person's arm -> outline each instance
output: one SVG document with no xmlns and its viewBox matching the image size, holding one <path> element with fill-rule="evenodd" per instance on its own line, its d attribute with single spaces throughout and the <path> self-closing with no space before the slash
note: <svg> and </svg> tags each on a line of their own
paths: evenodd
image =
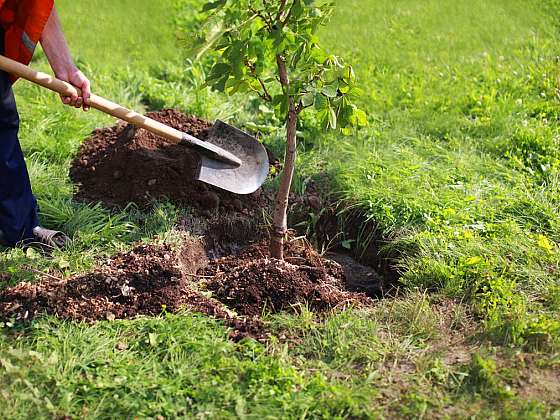
<svg viewBox="0 0 560 420">
<path fill-rule="evenodd" d="M 59 18 L 56 10 L 54 6 L 51 14 L 44 29 L 40 42 L 51 66 L 57 78 L 70 83 L 82 91 L 82 97 L 77 95 L 62 97 L 63 103 L 78 108 L 83 107 L 84 110 L 89 110 L 90 82 L 76 66 L 72 58 L 62 30 Z"/>
</svg>

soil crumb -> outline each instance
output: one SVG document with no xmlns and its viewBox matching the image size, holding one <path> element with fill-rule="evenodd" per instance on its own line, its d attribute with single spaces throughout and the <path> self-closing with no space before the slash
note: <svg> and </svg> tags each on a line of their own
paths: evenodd
<svg viewBox="0 0 560 420">
<path fill-rule="evenodd" d="M 70 176 L 77 188 L 76 197 L 79 201 L 100 202 L 108 208 L 122 208 L 133 202 L 141 208 L 147 208 L 156 200 L 167 199 L 177 204 L 188 205 L 210 212 L 219 209 L 223 209 L 251 214 L 257 209 L 263 207 L 267 198 L 260 190 L 250 195 L 237 195 L 195 180 L 199 165 L 199 158 L 197 153 L 187 147 L 169 144 L 164 139 L 149 132 L 122 122 L 114 126 L 95 130 L 82 145 L 71 167 Z M 210 122 L 170 109 L 165 109 L 161 111 L 145 114 L 149 117 L 205 141 L 212 125 Z"/>
</svg>

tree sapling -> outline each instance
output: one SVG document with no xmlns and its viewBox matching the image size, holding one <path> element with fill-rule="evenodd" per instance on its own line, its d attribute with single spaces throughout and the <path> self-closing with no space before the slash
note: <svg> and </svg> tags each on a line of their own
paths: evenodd
<svg viewBox="0 0 560 420">
<path fill-rule="evenodd" d="M 315 110 L 324 129 L 338 129 L 348 135 L 354 127 L 367 125 L 366 114 L 351 101 L 359 92 L 355 85 L 356 79 L 353 68 L 338 57 L 327 53 L 319 45 L 317 30 L 328 21 L 334 9 L 334 3 L 330 1 L 312 0 L 218 0 L 207 2 L 203 8 L 205 15 L 202 35 L 197 40 L 200 53 L 212 50 L 217 52 L 220 58 L 213 66 L 207 77 L 207 85 L 229 94 L 242 93 L 253 93 L 274 107 L 275 111 L 286 124 L 286 140 L 284 168 L 275 202 L 270 248 L 271 256 L 283 260 L 283 247 L 287 229 L 287 212 L 289 195 L 296 161 L 298 117 L 305 110 Z"/>
</svg>

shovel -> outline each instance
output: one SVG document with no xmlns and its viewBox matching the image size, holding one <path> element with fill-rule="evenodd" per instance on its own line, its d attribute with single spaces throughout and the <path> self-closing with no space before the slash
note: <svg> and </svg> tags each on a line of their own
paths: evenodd
<svg viewBox="0 0 560 420">
<path fill-rule="evenodd" d="M 268 175 L 269 165 L 267 153 L 263 145 L 256 139 L 240 130 L 221 121 L 217 120 L 211 129 L 206 142 L 121 106 L 97 95 L 91 94 L 90 101 L 90 106 L 112 116 L 125 121 L 137 127 L 143 128 L 162 137 L 172 144 L 189 146 L 200 154 L 200 164 L 196 179 L 234 193 L 241 194 L 248 194 L 257 190 L 263 183 Z M 63 96 L 69 96 L 80 93 L 75 87 L 68 83 L 55 78 L 47 74 L 36 71 L 25 65 L 0 55 L 0 70 L 10 73 L 58 93 Z"/>
</svg>

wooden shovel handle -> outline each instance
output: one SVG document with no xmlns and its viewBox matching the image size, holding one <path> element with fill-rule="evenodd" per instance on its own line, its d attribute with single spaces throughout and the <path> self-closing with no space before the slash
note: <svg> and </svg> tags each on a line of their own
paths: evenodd
<svg viewBox="0 0 560 420">
<path fill-rule="evenodd" d="M 177 144 L 183 140 L 185 136 L 191 137 L 182 132 L 122 106 L 97 95 L 91 93 L 90 100 L 90 106 L 98 110 L 117 118 L 128 122 L 138 127 L 143 128 L 168 140 L 170 143 Z M 58 93 L 63 96 L 81 95 L 80 91 L 72 85 L 49 75 L 45 73 L 39 72 L 25 65 L 1 55 L 0 56 L 0 70 L 10 73 L 44 87 Z"/>
</svg>

